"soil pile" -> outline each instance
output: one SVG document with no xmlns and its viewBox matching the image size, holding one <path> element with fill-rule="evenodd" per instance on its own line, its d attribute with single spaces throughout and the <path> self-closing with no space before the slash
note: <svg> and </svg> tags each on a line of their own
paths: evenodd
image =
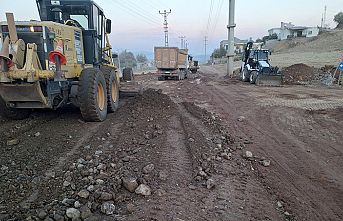
<svg viewBox="0 0 343 221">
<path fill-rule="evenodd" d="M 283 72 L 283 83 L 286 84 L 307 84 L 311 81 L 313 80 L 315 69 L 304 64 L 296 64 L 294 65 L 293 65 L 284 69 L 283 68 L 282 74 Z"/>
</svg>

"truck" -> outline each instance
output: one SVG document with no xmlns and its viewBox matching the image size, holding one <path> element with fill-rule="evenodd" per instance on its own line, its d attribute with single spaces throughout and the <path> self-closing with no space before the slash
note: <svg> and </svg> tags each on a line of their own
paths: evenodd
<svg viewBox="0 0 343 221">
<path fill-rule="evenodd" d="M 181 80 L 187 78 L 189 64 L 188 57 L 188 49 L 180 49 L 176 47 L 155 47 L 154 49 L 155 59 L 155 63 L 157 70 L 158 80 L 164 80 L 168 79 Z"/>
<path fill-rule="evenodd" d="M 189 59 L 188 57 L 189 63 L 189 71 L 194 74 L 197 73 L 197 72 L 200 67 L 199 68 L 199 63 L 198 61 L 193 59 L 193 57 L 189 55 Z"/>
<path fill-rule="evenodd" d="M 92 0 L 61 0 L 57 1 L 43 0 L 36 0 L 41 21 L 15 21 L 13 13 L 6 13 L 7 21 L 0 22 L 0 115 L 12 119 L 26 119 L 34 109 L 58 109 L 68 104 L 72 104 L 80 108 L 81 116 L 87 121 L 104 121 L 109 113 L 115 112 L 119 104 L 119 92 L 127 83 L 120 78 L 118 69 L 113 62 L 112 46 L 109 41 L 109 36 L 111 32 L 111 20 L 105 17 L 103 9 Z"/>
</svg>

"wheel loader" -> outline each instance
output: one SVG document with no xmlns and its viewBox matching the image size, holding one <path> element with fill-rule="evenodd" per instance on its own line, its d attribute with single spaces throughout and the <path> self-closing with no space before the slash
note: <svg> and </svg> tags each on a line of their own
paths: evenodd
<svg viewBox="0 0 343 221">
<path fill-rule="evenodd" d="M 28 117 L 31 111 L 35 109 L 57 109 L 69 104 L 79 107 L 83 118 L 87 121 L 104 121 L 109 113 L 114 112 L 118 107 L 120 86 L 125 86 L 125 82 L 121 81 L 117 67 L 113 64 L 112 51 L 108 36 L 111 32 L 111 20 L 106 18 L 102 9 L 92 0 L 60 0 L 56 1 L 46 0 L 36 0 L 41 21 L 15 21 L 12 13 L 6 13 L 7 22 L 0 22 L 0 110 L 2 115 L 14 119 L 22 119 Z M 135 93 L 136 89 L 131 89 L 130 93 Z"/>
<path fill-rule="evenodd" d="M 282 82 L 282 75 L 277 67 L 272 67 L 269 61 L 269 56 L 270 54 L 269 50 L 263 49 L 253 49 L 253 42 L 248 42 L 245 48 L 243 55 L 242 63 L 240 73 L 240 77 L 242 81 L 249 82 L 252 84 L 268 86 L 281 86 Z"/>
</svg>

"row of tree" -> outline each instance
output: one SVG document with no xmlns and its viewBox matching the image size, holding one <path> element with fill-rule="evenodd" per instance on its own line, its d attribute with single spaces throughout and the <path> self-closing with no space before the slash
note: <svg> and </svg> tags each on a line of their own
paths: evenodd
<svg viewBox="0 0 343 221">
<path fill-rule="evenodd" d="M 138 54 L 135 56 L 132 52 L 125 50 L 119 54 L 120 66 L 123 68 L 127 67 L 129 68 L 133 68 L 137 67 L 137 63 L 140 63 L 147 64 L 149 61 L 146 55 L 144 54 Z"/>
</svg>

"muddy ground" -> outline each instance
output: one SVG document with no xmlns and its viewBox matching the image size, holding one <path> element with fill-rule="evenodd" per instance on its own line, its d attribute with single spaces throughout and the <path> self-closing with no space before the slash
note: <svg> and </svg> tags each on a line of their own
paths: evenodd
<svg viewBox="0 0 343 221">
<path fill-rule="evenodd" d="M 343 220 L 343 140 L 343 90 L 336 88 L 301 86 L 287 86 L 279 88 L 258 87 L 243 83 L 235 79 L 228 79 L 214 67 L 203 66 L 200 72 L 183 81 L 158 81 L 154 75 L 143 75 L 137 79 L 147 89 L 141 97 L 123 99 L 119 110 L 102 123 L 85 123 L 76 108 L 68 107 L 57 112 L 47 111 L 36 112 L 28 119 L 21 121 L 9 121 L 1 118 L 0 167 L 0 220 L 173 220 Z"/>
</svg>

